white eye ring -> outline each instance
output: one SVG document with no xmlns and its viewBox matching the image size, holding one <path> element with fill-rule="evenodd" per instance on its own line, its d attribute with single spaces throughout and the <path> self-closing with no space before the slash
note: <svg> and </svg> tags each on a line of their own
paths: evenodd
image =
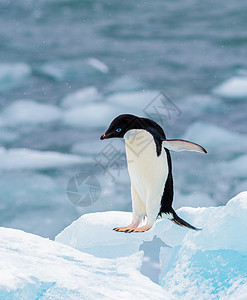
<svg viewBox="0 0 247 300">
<path fill-rule="evenodd" d="M 116 132 L 121 132 L 121 128 L 117 128 L 119 129 L 116 129 Z"/>
</svg>

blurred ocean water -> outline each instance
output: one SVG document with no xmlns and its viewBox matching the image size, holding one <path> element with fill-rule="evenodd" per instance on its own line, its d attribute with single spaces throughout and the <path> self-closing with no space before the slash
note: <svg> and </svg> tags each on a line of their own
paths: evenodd
<svg viewBox="0 0 247 300">
<path fill-rule="evenodd" d="M 246 147 L 247 73 L 247 4 L 244 0 L 223 2 L 178 1 L 172 2 L 157 0 L 151 2 L 127 0 L 123 2 L 107 1 L 51 0 L 42 2 L 31 0 L 16 2 L 0 0 L 0 172 L 1 176 L 0 225 L 18 228 L 52 238 L 66 226 L 83 213 L 110 210 L 131 210 L 129 180 L 124 159 L 124 144 L 120 141 L 99 141 L 100 136 L 114 117 L 121 113 L 133 113 L 141 116 L 151 116 L 162 125 L 168 138 L 188 138 L 203 145 L 209 152 L 207 156 L 191 153 L 172 153 L 174 169 L 175 193 L 174 207 L 220 205 L 247 187 Z M 87 207 L 77 207 L 67 199 L 66 190 L 69 179 L 82 171 L 99 179 L 101 191 L 99 200 Z M 160 91 L 165 93 L 165 100 L 170 107 L 160 106 Z M 114 151 L 115 157 L 106 156 L 108 150 Z"/>
</svg>

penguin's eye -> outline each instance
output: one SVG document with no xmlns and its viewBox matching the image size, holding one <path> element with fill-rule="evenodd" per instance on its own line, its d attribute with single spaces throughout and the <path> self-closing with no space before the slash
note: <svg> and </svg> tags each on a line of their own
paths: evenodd
<svg viewBox="0 0 247 300">
<path fill-rule="evenodd" d="M 119 129 L 116 129 L 116 132 L 121 132 L 121 128 L 117 128 Z"/>
</svg>

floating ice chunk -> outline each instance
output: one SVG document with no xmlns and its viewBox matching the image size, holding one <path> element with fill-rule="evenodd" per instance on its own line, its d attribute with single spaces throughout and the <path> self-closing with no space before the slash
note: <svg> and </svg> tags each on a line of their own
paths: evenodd
<svg viewBox="0 0 247 300">
<path fill-rule="evenodd" d="M 128 109 L 132 109 L 133 112 L 137 112 L 140 116 L 144 114 L 144 109 L 154 101 L 155 97 L 159 95 L 159 91 L 153 91 L 155 90 L 151 91 L 133 92 L 124 92 L 112 94 L 107 98 L 107 102 L 113 104 L 114 106 L 117 105 L 125 106 L 127 110 Z"/>
<path fill-rule="evenodd" d="M 242 134 L 225 129 L 209 123 L 201 122 L 196 122 L 188 129 L 183 137 L 184 139 L 193 141 L 202 145 L 209 151 L 220 152 L 235 152 L 233 153 L 240 152 L 238 153 L 244 152 L 247 147 L 247 136 Z"/>
<path fill-rule="evenodd" d="M 91 86 L 89 87 L 83 88 L 74 92 L 75 93 L 68 94 L 62 101 L 62 106 L 67 108 L 77 106 L 81 106 L 85 104 L 86 103 L 94 101 L 99 99 L 100 98 L 100 94 L 98 92 L 97 88 L 93 86 Z"/>
<path fill-rule="evenodd" d="M 123 76 L 121 77 L 116 79 L 108 85 L 107 89 L 114 92 L 125 91 L 139 90 L 143 88 L 143 84 L 138 80 L 135 78 L 128 76 Z"/>
<path fill-rule="evenodd" d="M 2 111 L 1 117 L 4 124 L 10 126 L 22 125 L 31 124 L 38 124 L 56 121 L 60 118 L 61 114 L 60 111 L 56 106 L 48 104 L 38 103 L 34 101 L 30 100 L 18 100 L 11 104 Z"/>
<path fill-rule="evenodd" d="M 79 127 L 92 128 L 106 128 L 108 125 L 112 120 L 112 119 L 116 117 L 116 110 L 113 106 L 106 103 L 93 103 L 95 104 L 91 104 L 79 107 L 72 108 L 66 111 L 63 118 L 65 123 L 71 126 Z"/>
<path fill-rule="evenodd" d="M 26 80 L 28 76 L 30 76 L 31 73 L 31 69 L 27 64 L 23 63 L 0 63 L 0 91 L 4 91 L 12 88 L 17 87 L 25 80 Z"/>
<path fill-rule="evenodd" d="M 99 60 L 95 58 L 89 58 L 87 61 L 89 64 L 90 65 L 94 67 L 96 69 L 97 69 L 103 73 L 107 73 L 109 69 L 104 63 Z"/>
<path fill-rule="evenodd" d="M 154 283 L 149 279 L 141 274 L 138 270 L 141 264 L 141 253 L 125 258 L 121 258 L 113 260 L 99 258 L 76 250 L 60 243 L 18 230 L 4 228 L 0 228 L 0 247 L 1 263 L 0 286 L 0 294 L 2 299 L 36 299 L 40 298 L 47 299 L 142 299 L 173 299 L 173 297 L 166 292 L 158 285 Z"/>
<path fill-rule="evenodd" d="M 61 61 L 53 62 L 48 62 L 41 66 L 37 68 L 37 72 L 41 74 L 49 77 L 57 81 L 71 80 L 80 81 L 85 80 L 89 78 L 98 74 L 107 73 L 108 67 L 104 64 L 96 59 L 90 58 L 92 59 L 84 60 Z"/>
<path fill-rule="evenodd" d="M 22 148 L 11 149 L 7 150 L 3 148 L 0 148 L 0 160 L 1 162 L 0 169 L 6 170 L 17 169 L 44 169 L 64 167 L 70 165 L 83 163 L 87 162 L 87 160 L 75 155 L 65 154 L 57 152 L 47 151 L 43 151 L 33 150 Z"/>
<path fill-rule="evenodd" d="M 247 77 L 243 76 L 235 76 L 227 80 L 213 90 L 214 93 L 222 97 L 227 98 L 243 98 L 247 97 Z"/>
</svg>

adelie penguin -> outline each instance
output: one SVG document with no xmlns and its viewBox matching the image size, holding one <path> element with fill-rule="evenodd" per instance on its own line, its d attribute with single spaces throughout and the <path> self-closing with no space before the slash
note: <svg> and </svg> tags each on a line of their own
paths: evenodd
<svg viewBox="0 0 247 300">
<path fill-rule="evenodd" d="M 173 188 L 172 165 L 171 158 L 169 150 L 180 151 L 186 150 L 207 153 L 207 151 L 201 146 L 192 142 L 178 139 L 167 139 L 163 130 L 156 122 L 146 118 L 142 118 L 128 114 L 123 114 L 114 119 L 105 133 L 101 136 L 101 140 L 112 138 L 125 138 L 127 162 L 131 183 L 132 211 L 133 209 L 132 222 L 127 226 L 114 228 L 115 231 L 130 233 L 131 232 L 143 232 L 149 230 L 153 225 L 158 216 L 164 217 L 165 216 L 178 225 L 187 227 L 191 229 L 198 230 L 196 228 L 185 221 L 178 216 L 172 207 L 173 197 Z M 146 225 L 138 227 L 142 222 L 146 216 Z"/>
</svg>

